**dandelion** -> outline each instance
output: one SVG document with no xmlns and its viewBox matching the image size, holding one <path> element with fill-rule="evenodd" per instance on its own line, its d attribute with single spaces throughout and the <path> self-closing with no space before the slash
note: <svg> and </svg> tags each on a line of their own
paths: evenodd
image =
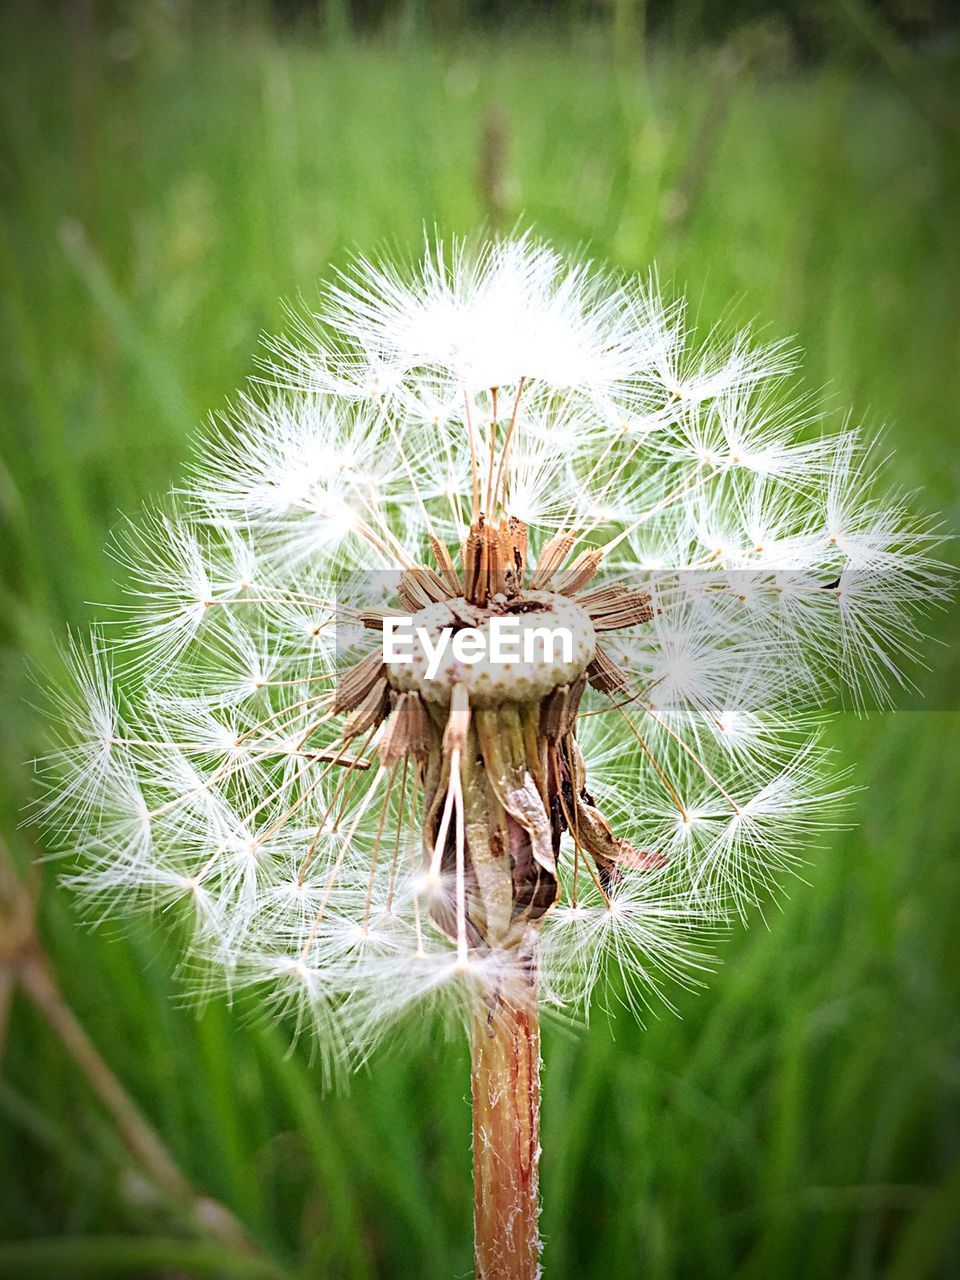
<svg viewBox="0 0 960 1280">
<path fill-rule="evenodd" d="M 823 712 L 837 695 L 861 705 L 901 682 L 925 613 L 946 590 L 935 529 L 882 489 L 860 432 L 828 432 L 807 400 L 790 401 L 791 352 L 741 336 L 696 347 L 679 305 L 662 302 L 653 283 L 618 277 L 527 236 L 489 245 L 432 243 L 414 273 L 361 261 L 275 351 L 266 376 L 215 424 L 171 505 L 129 532 L 118 551 L 136 586 L 120 617 L 71 654 L 72 687 L 58 697 L 62 743 L 47 759 L 46 821 L 75 862 L 74 883 L 97 911 L 175 908 L 190 923 L 193 966 L 233 991 L 254 987 L 313 1033 L 328 1073 L 365 1059 L 406 1020 L 439 1015 L 463 1022 L 472 1036 L 477 1269 L 484 1279 L 538 1275 L 539 1012 L 587 1016 L 596 983 L 643 1014 L 672 982 L 702 982 L 713 936 L 799 867 L 844 789 L 819 738 Z M 486 642 L 501 623 L 567 633 L 570 649 L 510 663 L 449 650 L 435 668 L 390 656 L 385 641 L 402 615 L 430 647 L 466 631 Z"/>
</svg>

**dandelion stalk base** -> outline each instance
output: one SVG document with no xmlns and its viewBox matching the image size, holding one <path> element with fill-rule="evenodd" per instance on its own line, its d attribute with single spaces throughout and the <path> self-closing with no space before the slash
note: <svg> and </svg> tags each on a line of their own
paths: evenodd
<svg viewBox="0 0 960 1280">
<path fill-rule="evenodd" d="M 499 1004 L 485 1016 L 477 1014 L 472 1036 L 473 1157 L 475 1206 L 474 1213 L 477 1280 L 534 1280 L 540 1274 L 539 1201 L 538 1187 L 540 1080 L 540 1038 L 538 1013 L 531 985 L 530 1001 L 521 1005 Z"/>
</svg>

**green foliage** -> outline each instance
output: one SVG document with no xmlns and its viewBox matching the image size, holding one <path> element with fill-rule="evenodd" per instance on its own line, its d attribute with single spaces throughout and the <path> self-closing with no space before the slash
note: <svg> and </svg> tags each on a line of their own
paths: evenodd
<svg viewBox="0 0 960 1280">
<path fill-rule="evenodd" d="M 960 213 L 959 138 L 890 81 L 830 67 L 782 76 L 750 67 L 741 52 L 613 57 L 597 31 L 574 46 L 530 33 L 442 48 L 282 38 L 254 25 L 180 24 L 175 8 L 144 6 L 100 28 L 8 13 L 2 20 L 0 231 L 0 678 L 0 831 L 23 862 L 31 837 L 15 827 L 32 782 L 23 761 L 39 744 L 25 662 L 52 662 L 56 637 L 93 616 L 85 601 L 118 598 L 117 571 L 102 552 L 112 524 L 173 482 L 187 458 L 188 432 L 253 370 L 259 332 L 283 327 L 282 298 L 310 300 L 317 280 L 355 248 L 417 247 L 424 223 L 452 231 L 522 219 L 549 236 L 641 271 L 656 260 L 663 279 L 688 292 L 705 325 L 761 318 L 769 336 L 795 333 L 807 353 L 806 380 L 876 424 L 883 414 L 903 482 L 960 527 L 957 217 Z M 957 670 L 944 650 L 926 682 L 928 710 L 840 721 L 832 736 L 857 767 L 856 825 L 812 852 L 807 881 L 722 947 L 723 967 L 706 989 L 639 1029 L 615 1007 L 586 1033 L 547 1028 L 543 1147 L 545 1262 L 548 1276 L 918 1277 L 957 1274 L 960 1149 L 960 978 L 955 933 L 960 901 Z M 89 931 L 45 866 L 39 929 L 72 1007 L 191 1179 L 232 1208 L 282 1270 L 301 1275 L 450 1277 L 471 1271 L 467 1049 L 424 1038 L 380 1056 L 345 1096 L 321 1097 L 307 1045 L 212 998 L 199 1015 L 181 999 L 174 948 L 159 925 Z M 269 1275 L 191 1237 L 134 1172 L 114 1128 L 46 1024 L 18 997 L 8 1026 L 0 1101 L 0 1275 Z"/>
</svg>

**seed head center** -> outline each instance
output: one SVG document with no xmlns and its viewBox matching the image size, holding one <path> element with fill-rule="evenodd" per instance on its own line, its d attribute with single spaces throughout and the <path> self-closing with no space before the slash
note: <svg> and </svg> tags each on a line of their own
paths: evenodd
<svg viewBox="0 0 960 1280">
<path fill-rule="evenodd" d="M 385 654 L 388 681 L 396 690 L 417 693 L 428 702 L 448 704 L 454 683 L 465 685 L 472 706 L 481 707 L 540 700 L 558 686 L 572 684 L 585 672 L 596 653 L 596 633 L 589 615 L 574 601 L 557 593 L 529 590 L 515 597 L 494 596 L 482 607 L 460 598 L 431 604 L 413 614 L 402 632 L 403 645 L 394 645 L 395 659 Z"/>
</svg>

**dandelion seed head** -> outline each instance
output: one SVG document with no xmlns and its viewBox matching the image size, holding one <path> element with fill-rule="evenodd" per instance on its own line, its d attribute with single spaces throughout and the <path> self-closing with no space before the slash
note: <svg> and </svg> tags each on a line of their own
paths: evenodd
<svg viewBox="0 0 960 1280">
<path fill-rule="evenodd" d="M 662 299 L 654 277 L 637 281 L 563 255 L 530 235 L 489 243 L 431 241 L 412 270 L 361 259 L 327 290 L 319 312 L 275 345 L 262 387 L 243 393 L 200 442 L 189 478 L 164 510 L 131 522 L 114 549 L 131 582 L 130 597 L 108 628 L 66 648 L 66 677 L 53 691 L 56 743 L 39 765 L 46 791 L 39 809 L 79 891 L 98 911 L 177 910 L 188 923 L 190 969 L 257 992 L 317 1035 L 326 1066 L 364 1058 L 408 1016 L 458 1018 L 533 981 L 549 1004 L 585 1015 L 595 990 L 613 992 L 641 1015 L 677 981 L 697 984 L 708 967 L 711 938 L 797 871 L 846 792 L 819 735 L 820 705 L 837 694 L 860 706 L 890 698 L 922 638 L 922 616 L 950 591 L 934 527 L 884 484 L 863 429 L 830 430 L 814 402 L 789 390 L 797 358 L 788 346 L 690 334 L 682 304 Z M 572 665 L 496 679 L 486 702 L 453 661 L 437 697 L 380 661 L 380 629 L 389 612 L 436 617 L 438 628 L 542 611 L 550 599 L 577 615 L 590 642 Z M 373 603 L 352 605 L 348 584 L 368 575 Z"/>
</svg>

